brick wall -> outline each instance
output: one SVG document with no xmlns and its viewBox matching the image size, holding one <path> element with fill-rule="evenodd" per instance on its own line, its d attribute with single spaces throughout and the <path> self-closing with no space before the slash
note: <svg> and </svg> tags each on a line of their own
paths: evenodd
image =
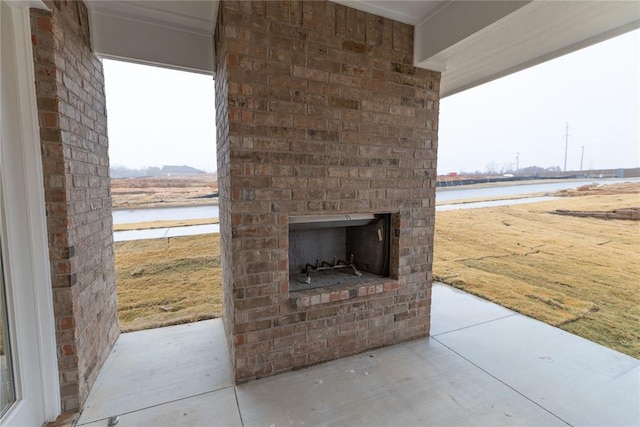
<svg viewBox="0 0 640 427">
<path fill-rule="evenodd" d="M 59 367 L 63 411 L 80 408 L 118 334 L 109 175 L 107 127 L 102 63 L 91 51 L 86 6 L 80 1 L 48 1 L 51 12 L 31 9 L 31 22 L 38 110 L 42 148 L 47 224 L 51 265 Z"/>
<path fill-rule="evenodd" d="M 227 103 L 228 91 L 227 75 L 228 69 L 226 37 L 217 30 L 214 38 L 216 57 L 215 100 L 216 119 L 217 161 L 217 179 L 219 194 L 219 203 L 223 208 L 219 210 L 220 231 L 223 298 L 223 320 L 226 331 L 233 331 L 234 319 L 234 300 L 233 281 L 230 273 L 233 269 L 231 223 L 231 214 L 229 208 L 231 199 L 230 184 L 230 166 L 228 101 Z M 233 334 L 227 333 L 228 345 L 232 355 L 235 351 L 235 340 Z M 219 12 L 217 27 L 222 27 L 223 14 Z M 235 359 L 232 358 L 232 362 L 235 367 Z"/>
<path fill-rule="evenodd" d="M 225 320 L 237 381 L 268 375 L 427 335 L 429 330 L 435 191 L 439 74 L 412 67 L 413 27 L 326 1 L 222 1 L 216 31 L 216 93 L 221 204 L 221 228 L 224 257 Z M 320 291 L 289 292 L 288 231 L 289 214 L 362 213 L 392 213 L 390 278 L 383 282 L 333 286 Z"/>
</svg>

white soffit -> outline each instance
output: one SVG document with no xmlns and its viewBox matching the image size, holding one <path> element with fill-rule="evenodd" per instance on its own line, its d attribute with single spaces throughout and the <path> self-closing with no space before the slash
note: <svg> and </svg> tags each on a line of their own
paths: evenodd
<svg viewBox="0 0 640 427">
<path fill-rule="evenodd" d="M 430 14 L 434 13 L 441 7 L 450 2 L 439 0 L 341 0 L 331 0 L 335 3 L 398 21 L 406 24 L 415 25 L 428 18 Z"/>
<path fill-rule="evenodd" d="M 42 0 L 4 0 L 5 3 L 12 7 L 22 7 L 39 9 L 46 10 L 50 10 L 50 8 L 46 6 Z"/>
<path fill-rule="evenodd" d="M 496 0 L 492 1 L 432 0 L 333 0 L 337 3 L 415 26 L 414 35 L 414 64 L 419 67 L 442 72 L 441 96 L 447 96 L 535 65 L 640 27 L 640 1 L 532 1 Z M 219 0 L 86 0 L 89 11 L 94 51 L 101 56 L 209 74 L 214 74 L 214 56 L 213 35 Z"/>
<path fill-rule="evenodd" d="M 444 97 L 541 63 L 640 27 L 640 3 L 635 1 L 534 1 L 517 8 L 494 22 L 447 46 L 443 45 L 427 55 L 419 56 L 418 47 L 427 40 L 418 40 L 429 33 L 429 26 L 454 28 L 464 17 L 456 20 L 454 16 L 445 16 L 449 6 L 415 27 L 415 66 L 442 71 L 441 96 Z M 449 22 L 436 22 L 444 15 Z M 450 5 L 456 6 L 458 1 Z"/>
<path fill-rule="evenodd" d="M 178 69 L 212 75 L 214 71 L 213 33 L 218 4 L 218 0 L 196 1 L 189 0 L 171 1 L 156 0 L 136 1 L 112 0 L 86 0 L 89 13 L 93 50 L 100 56 L 128 61 Z"/>
<path fill-rule="evenodd" d="M 531 0 L 467 0 L 423 1 L 332 0 L 336 3 L 399 21 L 414 26 L 414 66 L 442 72 L 441 96 L 444 97 L 524 69 L 616 36 L 640 27 L 640 2 L 634 0 L 616 1 L 597 1 L 575 0 L 561 1 Z"/>
</svg>

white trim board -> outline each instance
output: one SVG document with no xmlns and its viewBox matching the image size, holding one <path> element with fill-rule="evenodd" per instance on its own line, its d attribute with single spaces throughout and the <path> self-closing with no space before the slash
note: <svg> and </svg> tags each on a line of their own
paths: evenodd
<svg viewBox="0 0 640 427">
<path fill-rule="evenodd" d="M 55 420 L 60 413 L 60 394 L 55 337 L 55 328 L 46 224 L 42 166 L 32 53 L 29 6 L 35 6 L 33 2 L 2 2 L 2 63 L 0 93 L 2 99 L 0 151 L 4 240 L 3 254 L 5 262 L 11 330 L 18 400 L 1 420 L 3 426 L 20 425 L 36 425 Z"/>
</svg>

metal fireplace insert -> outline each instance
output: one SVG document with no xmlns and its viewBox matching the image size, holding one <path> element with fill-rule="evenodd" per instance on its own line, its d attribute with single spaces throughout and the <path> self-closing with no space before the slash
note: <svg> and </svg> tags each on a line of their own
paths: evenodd
<svg viewBox="0 0 640 427">
<path fill-rule="evenodd" d="M 362 213 L 356 214 L 289 216 L 289 291 L 298 291 L 343 284 L 352 284 L 377 277 L 389 277 L 390 230 L 391 214 Z"/>
</svg>

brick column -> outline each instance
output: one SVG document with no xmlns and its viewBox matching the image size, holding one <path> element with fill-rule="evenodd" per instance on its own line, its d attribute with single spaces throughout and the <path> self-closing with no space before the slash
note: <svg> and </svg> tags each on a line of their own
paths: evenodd
<svg viewBox="0 0 640 427">
<path fill-rule="evenodd" d="M 216 32 L 216 89 L 223 267 L 223 286 L 225 294 L 225 320 L 237 381 L 264 376 L 427 335 L 429 326 L 435 198 L 439 73 L 413 67 L 413 27 L 326 1 L 221 2 Z M 290 292 L 288 280 L 288 232 L 290 215 L 363 212 L 392 214 L 392 233 L 389 283 L 352 289 L 336 286 L 317 296 Z"/>
<path fill-rule="evenodd" d="M 101 62 L 91 51 L 87 10 L 81 1 L 46 1 L 52 12 L 31 9 L 31 23 L 43 166 L 49 249 L 51 264 L 62 405 L 64 411 L 80 409 L 91 387 L 118 334 L 109 172 L 107 128 L 103 71 Z"/>
<path fill-rule="evenodd" d="M 235 354 L 235 337 L 233 333 L 234 327 L 234 299 L 232 275 L 229 273 L 233 270 L 232 247 L 230 173 L 230 148 L 228 98 L 229 91 L 227 74 L 228 70 L 228 58 L 226 38 L 217 30 L 215 35 L 216 67 L 215 90 L 215 99 L 217 143 L 217 180 L 219 192 L 219 204 L 221 208 L 219 212 L 221 243 L 221 255 L 223 298 L 223 320 L 228 344 L 231 354 Z M 220 26 L 223 14 L 219 12 L 217 26 Z M 232 363 L 235 368 L 235 359 L 231 357 Z"/>
</svg>

